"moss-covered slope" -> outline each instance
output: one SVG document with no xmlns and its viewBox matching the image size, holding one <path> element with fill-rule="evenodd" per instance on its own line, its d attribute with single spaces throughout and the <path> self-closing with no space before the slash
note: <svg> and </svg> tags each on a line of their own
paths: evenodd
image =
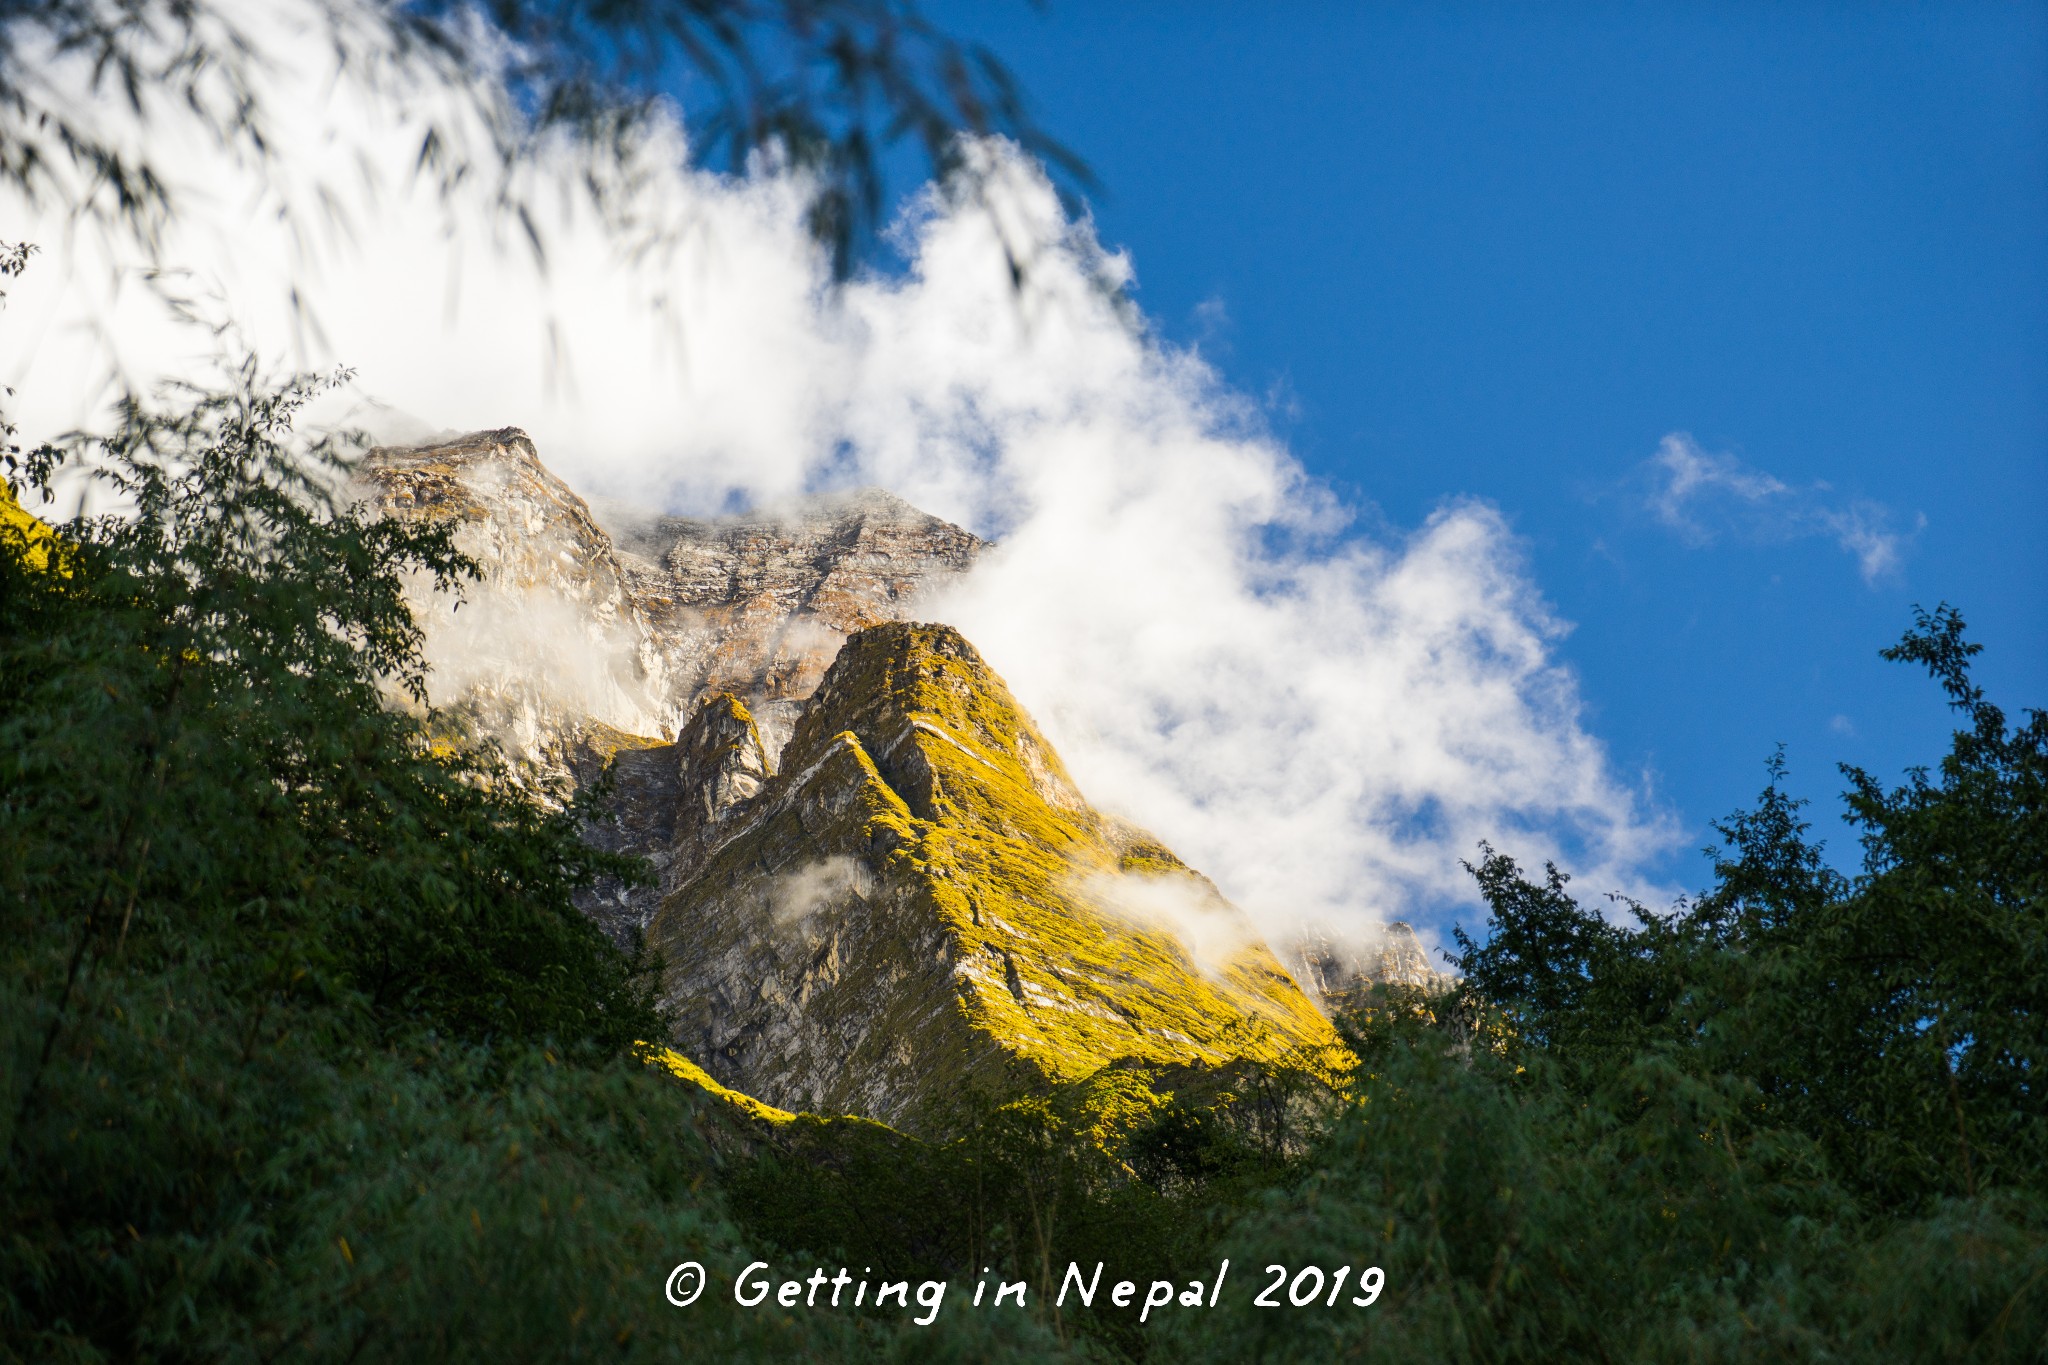
<svg viewBox="0 0 2048 1365">
<path fill-rule="evenodd" d="M 890 623 L 851 636 L 798 723 L 776 777 L 697 840 L 649 931 L 668 963 L 667 996 L 680 1021 L 676 1044 L 722 1082 L 784 1108 L 853 1113 L 916 1127 L 927 1104 L 978 1078 L 1003 1087 L 1082 1076 L 1117 1058 L 1212 1062 L 1330 1045 L 1327 1022 L 1234 910 L 1158 842 L 1089 808 L 1054 751 L 970 644 L 947 626 Z M 1208 961 L 1195 960 L 1188 939 L 1209 945 Z"/>
</svg>

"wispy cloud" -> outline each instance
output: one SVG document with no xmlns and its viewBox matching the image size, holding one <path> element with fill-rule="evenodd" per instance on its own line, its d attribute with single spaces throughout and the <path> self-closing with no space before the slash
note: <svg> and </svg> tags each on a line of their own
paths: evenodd
<svg viewBox="0 0 2048 1365">
<path fill-rule="evenodd" d="M 1891 529 L 1891 514 L 1885 506 L 1858 499 L 1843 508 L 1823 508 L 1816 513 L 1818 523 L 1834 537 L 1839 547 L 1855 556 L 1866 582 L 1873 582 L 1896 571 L 1906 544 L 1925 524 L 1924 516 L 1916 514 L 1913 533 L 1904 535 Z"/>
<path fill-rule="evenodd" d="M 1713 534 L 1696 518 L 1699 505 L 1709 500 L 1731 500 L 1757 508 L 1790 492 L 1786 485 L 1772 476 L 1746 467 L 1734 455 L 1706 453 L 1685 433 L 1673 433 L 1665 437 L 1649 463 L 1661 476 L 1661 483 L 1653 487 L 1648 504 L 1660 521 L 1695 543 L 1708 543 Z"/>
<path fill-rule="evenodd" d="M 1916 513 L 1910 530 L 1898 530 L 1891 508 L 1867 499 L 1838 499 L 1825 481 L 1798 488 L 1729 454 L 1705 451 L 1688 433 L 1676 432 L 1664 436 L 1656 453 L 1640 466 L 1645 506 L 1658 522 L 1694 546 L 1704 546 L 1726 536 L 1766 542 L 1825 537 L 1855 558 L 1865 583 L 1873 584 L 1899 571 L 1908 546 L 1926 521 Z"/>
</svg>

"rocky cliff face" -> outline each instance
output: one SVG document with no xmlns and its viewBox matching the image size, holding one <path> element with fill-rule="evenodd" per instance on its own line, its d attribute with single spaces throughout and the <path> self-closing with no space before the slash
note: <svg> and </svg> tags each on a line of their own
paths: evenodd
<svg viewBox="0 0 2048 1365">
<path fill-rule="evenodd" d="M 1298 978 L 1327 1011 L 1342 1009 L 1375 984 L 1398 984 L 1430 990 L 1440 989 L 1451 983 L 1450 975 L 1434 966 L 1411 925 L 1396 920 L 1383 926 L 1379 935 L 1369 940 L 1346 941 L 1319 934 L 1293 945 L 1288 955 Z"/>
<path fill-rule="evenodd" d="M 482 565 L 485 579 L 459 614 L 438 603 L 427 613 L 431 650 L 442 674 L 436 700 L 468 704 L 520 757 L 564 760 L 593 722 L 626 733 L 673 738 L 710 696 L 729 692 L 753 713 L 771 763 L 847 634 L 911 614 L 920 594 L 971 567 L 984 542 L 875 488 L 814 497 L 775 512 L 709 520 L 664 517 L 601 527 L 583 500 L 544 467 L 526 433 L 507 427 L 412 448 L 372 450 L 360 474 L 365 491 L 389 514 L 457 522 L 458 544 Z"/>
<path fill-rule="evenodd" d="M 587 736 L 647 734 L 658 730 L 668 690 L 663 653 L 635 598 L 614 545 L 582 499 L 543 466 L 525 433 L 507 428 L 413 449 L 372 450 L 358 474 L 364 492 L 388 514 L 455 524 L 457 545 L 480 565 L 482 582 L 467 589 L 463 603 L 421 595 L 415 606 L 426 632 L 436 702 L 459 709 L 528 765 L 561 774 L 573 748 Z"/>
<path fill-rule="evenodd" d="M 1092 810 L 1075 789 L 1055 752 L 970 645 L 949 627 L 898 623 L 872 627 L 849 638 L 801 716 L 779 772 L 754 795 L 681 832 L 674 883 L 648 933 L 668 963 L 667 997 L 681 1024 L 677 1044 L 723 1083 L 785 1108 L 857 1113 L 915 1127 L 922 1108 L 977 1075 L 1001 1082 L 1083 1075 L 1113 1060 L 1212 1061 L 1322 1047 L 1334 1041 L 1326 1022 L 1239 914 L 1154 839 Z M 1193 915 L 1228 946 L 1204 963 L 1193 958 L 1181 931 Z M 683 800 L 692 822 L 719 778 L 709 769 Z M 732 765 L 751 765 L 749 745 L 741 739 Z"/>
<path fill-rule="evenodd" d="M 624 885 L 609 879 L 580 895 L 580 906 L 624 947 L 651 922 L 664 896 L 701 862 L 700 849 L 719 833 L 727 817 L 758 794 L 769 775 L 769 765 L 758 729 L 745 705 L 729 694 L 717 694 L 705 702 L 674 743 L 607 749 L 591 741 L 578 750 L 574 774 L 581 783 L 610 778 L 611 792 L 607 805 L 615 819 L 594 824 L 585 835 L 597 847 L 648 858 L 656 878 L 652 885 Z"/>
<path fill-rule="evenodd" d="M 710 696 L 727 692 L 747 703 L 771 755 L 781 751 L 803 706 L 848 635 L 881 622 L 903 619 L 922 593 L 969 568 L 985 544 L 969 532 L 921 512 L 878 488 L 812 499 L 777 513 L 705 521 L 669 517 L 621 531 L 618 541 L 629 587 L 662 650 L 678 725 Z"/>
</svg>

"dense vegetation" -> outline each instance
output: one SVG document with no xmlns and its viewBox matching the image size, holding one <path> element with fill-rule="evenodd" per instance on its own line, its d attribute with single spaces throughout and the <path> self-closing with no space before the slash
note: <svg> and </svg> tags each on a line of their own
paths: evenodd
<svg viewBox="0 0 2048 1365">
<path fill-rule="evenodd" d="M 1490 850 L 1474 871 L 1493 913 L 1483 941 L 1460 938 L 1464 983 L 1451 1000 L 1382 1002 L 1353 1027 L 1363 1076 L 1304 1177 L 1233 1229 L 1223 1242 L 1253 1263 L 1354 1246 L 1386 1268 L 1388 1289 L 1374 1310 L 1302 1317 L 1245 1313 L 1187 1353 L 1221 1358 L 1341 1347 L 1388 1360 L 2037 1360 L 2048 1356 L 2048 1031 L 2048 717 L 2037 711 L 2016 730 L 1971 681 L 1962 618 L 1946 608 L 1924 615 L 1887 657 L 1927 668 L 1965 721 L 1936 775 L 1916 770 L 1895 790 L 1850 768 L 1847 818 L 1861 832 L 1865 869 L 1852 880 L 1830 871 L 1783 785 L 1780 761 L 1756 806 L 1717 827 L 1725 842 L 1708 893 L 1662 917 L 1631 906 L 1633 924 L 1618 924 L 1575 903 L 1554 867 L 1539 883 Z"/>
<path fill-rule="evenodd" d="M 2038 1360 L 2048 1339 L 2048 1107 L 2043 1104 L 2048 718 L 2015 726 L 1972 684 L 1962 619 L 1946 608 L 1922 617 L 1891 656 L 1930 671 L 1964 722 L 1940 767 L 1893 789 L 1851 770 L 1847 810 L 1865 842 L 1860 876 L 1830 871 L 1774 768 L 1757 806 L 1726 821 L 1710 890 L 1669 914 L 1600 915 L 1489 851 L 1474 868 L 1491 923 L 1462 946 L 1463 985 L 1442 997 L 1381 990 L 1345 1021 L 1357 1069 L 1334 1090 L 1308 1067 L 1114 1068 L 1044 1095 L 963 1095 L 942 1139 L 920 1142 L 860 1120 L 754 1116 L 643 1060 L 636 1042 L 661 1036 L 644 963 L 620 957 L 569 905 L 576 885 L 629 870 L 578 842 L 579 809 L 537 803 L 484 747 L 449 747 L 418 707 L 421 658 L 400 588 L 407 573 L 458 586 L 467 566 L 437 533 L 365 520 L 330 494 L 338 452 L 289 446 L 303 383 L 272 393 L 243 376 L 226 391 L 128 411 L 113 436 L 74 448 L 121 510 L 46 531 L 0 516 L 0 1324 L 0 1359 L 1039 1358 L 1517 1360 Z M 929 1328 L 902 1312 L 735 1306 L 730 1276 L 756 1258 L 791 1276 L 845 1267 L 955 1284 Z M 1051 1308 L 1067 1261 L 1139 1282 L 1210 1280 L 1226 1255 L 1234 1267 L 1218 1308 Z M 1253 1308 L 1267 1264 L 1385 1270 L 1371 1307 Z M 661 1297 L 669 1266 L 689 1258 L 711 1268 L 710 1291 L 683 1310 Z M 1032 1284 L 1027 1310 L 969 1306 L 983 1272 Z M 8 453 L 15 488 L 49 483 L 60 452 Z"/>
</svg>

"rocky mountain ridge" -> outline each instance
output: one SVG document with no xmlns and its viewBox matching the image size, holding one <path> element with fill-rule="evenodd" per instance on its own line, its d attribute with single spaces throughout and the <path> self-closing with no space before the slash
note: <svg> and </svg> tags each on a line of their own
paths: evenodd
<svg viewBox="0 0 2048 1365">
<path fill-rule="evenodd" d="M 708 519 L 672 517 L 620 519 L 616 531 L 600 525 L 587 502 L 544 466 L 529 436 L 506 427 L 420 446 L 371 450 L 358 475 L 364 493 L 389 514 L 456 522 L 458 545 L 480 563 L 484 576 L 460 614 L 447 605 L 428 613 L 429 654 L 446 674 L 442 691 L 476 702 L 519 757 L 560 770 L 591 724 L 630 735 L 672 739 L 710 696 L 730 692 L 754 713 L 772 759 L 788 738 L 798 713 L 848 634 L 882 621 L 904 619 L 924 594 L 967 570 L 986 546 L 979 538 L 874 487 L 820 495 L 772 512 Z"/>
<path fill-rule="evenodd" d="M 510 428 L 369 455 L 360 474 L 364 493 L 391 515 L 450 520 L 484 576 L 463 607 L 421 601 L 438 696 L 495 736 L 547 791 L 606 780 L 616 818 L 590 828 L 592 842 L 649 859 L 655 885 L 593 887 L 578 903 L 622 943 L 641 933 L 664 955 L 678 1046 L 721 1082 L 780 1106 L 857 1113 L 907 1124 L 952 1086 L 1073 1076 L 1117 1060 L 1220 1063 L 1234 1056 L 1308 1055 L 1334 1041 L 1317 1003 L 1342 999 L 1363 980 L 1433 978 L 1412 933 L 1368 953 L 1315 942 L 1284 968 L 1237 909 L 1152 837 L 1092 808 L 1008 689 L 956 630 L 904 620 L 987 549 L 974 535 L 874 489 L 818 497 L 775 512 L 713 519 L 615 519 L 610 529 L 543 463 L 525 433 Z"/>
<path fill-rule="evenodd" d="M 716 693 L 731 693 L 749 706 L 771 755 L 786 743 L 805 700 L 818 685 L 844 638 L 863 628 L 904 617 L 928 590 L 969 569 L 986 544 L 968 531 L 926 514 L 881 489 L 867 488 L 805 500 L 779 514 L 754 514 L 709 520 L 666 517 L 623 527 L 616 539 L 629 591 L 663 652 L 672 698 L 689 698 L 688 712 Z"/>
<path fill-rule="evenodd" d="M 1336 1042 L 1326 1021 L 1237 910 L 1149 835 L 1088 807 L 1050 746 L 969 643 L 947 626 L 890 622 L 851 635 L 806 709 L 785 753 L 782 773 L 698 827 L 647 935 L 668 963 L 668 1000 L 680 1022 L 679 1046 L 721 1082 L 784 1108 L 855 1112 L 914 1127 L 921 1107 L 979 1077 L 1004 1085 L 1081 1076 L 1115 1060 L 1222 1063 L 1236 1056 L 1309 1055 Z M 1207 916 L 1233 943 L 1219 961 L 1197 962 L 1167 909 Z"/>
</svg>

